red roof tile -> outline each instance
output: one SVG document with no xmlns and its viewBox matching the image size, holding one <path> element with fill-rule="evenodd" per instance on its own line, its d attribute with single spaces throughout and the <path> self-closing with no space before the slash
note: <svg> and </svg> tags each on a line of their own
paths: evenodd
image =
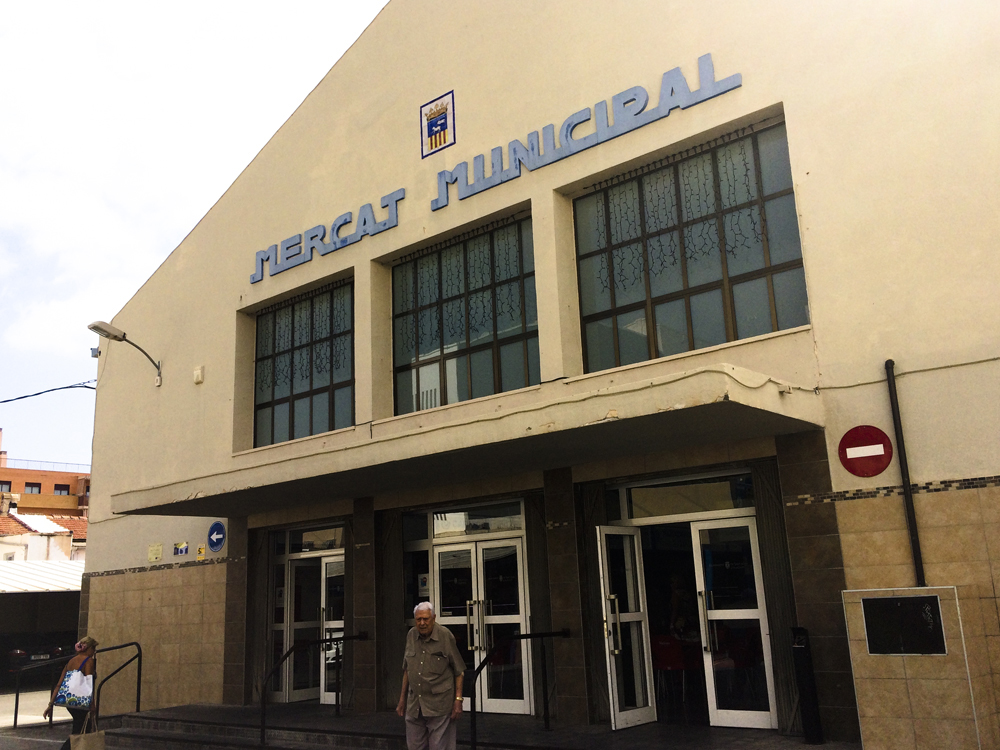
<svg viewBox="0 0 1000 750">
<path fill-rule="evenodd" d="M 15 517 L 5 515 L 0 517 L 0 536 L 17 535 L 28 533 L 32 530 Z"/>
<path fill-rule="evenodd" d="M 55 523 L 72 532 L 72 537 L 74 541 L 80 540 L 85 541 L 87 537 L 88 520 L 86 517 L 50 515 L 46 518 Z"/>
</svg>

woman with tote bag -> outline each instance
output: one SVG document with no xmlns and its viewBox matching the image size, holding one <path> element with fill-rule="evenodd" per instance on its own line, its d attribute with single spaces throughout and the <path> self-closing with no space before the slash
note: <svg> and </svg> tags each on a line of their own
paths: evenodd
<svg viewBox="0 0 1000 750">
<path fill-rule="evenodd" d="M 96 680 L 96 661 L 95 654 L 98 642 L 90 636 L 85 636 L 75 646 L 77 654 L 65 665 L 57 685 L 53 692 L 48 706 L 43 713 L 43 718 L 48 718 L 55 705 L 65 706 L 73 718 L 72 735 L 79 735 L 83 732 L 96 707 L 94 699 L 94 684 Z M 60 750 L 71 750 L 72 746 L 69 737 Z"/>
</svg>

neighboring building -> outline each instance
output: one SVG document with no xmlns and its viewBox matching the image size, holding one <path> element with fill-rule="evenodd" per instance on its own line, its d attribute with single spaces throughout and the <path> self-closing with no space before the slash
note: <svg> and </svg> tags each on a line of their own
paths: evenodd
<svg viewBox="0 0 1000 750">
<path fill-rule="evenodd" d="M 63 517 L 22 514 L 13 511 L 0 517 L 0 561 L 36 561 L 43 560 L 52 561 L 67 560 L 85 561 L 86 531 L 87 519 L 78 517 Z"/>
<path fill-rule="evenodd" d="M 144 640 L 143 701 L 149 707 L 191 702 L 250 703 L 272 661 L 296 642 L 344 631 L 371 635 L 349 647 L 344 696 L 358 712 L 390 710 L 398 698 L 402 641 L 416 602 L 430 599 L 474 666 L 504 634 L 570 628 L 550 650 L 552 709 L 562 723 L 610 722 L 617 728 L 659 719 L 798 731 L 799 719 L 790 627 L 808 627 L 824 728 L 831 739 L 932 734 L 948 747 L 1000 747 L 994 680 L 1000 688 L 998 593 L 1000 582 L 1000 307 L 997 303 L 1000 95 L 993 5 L 766 3 L 713 8 L 701 3 L 509 2 L 462 4 L 431 14 L 416 0 L 393 0 L 112 322 L 163 363 L 161 386 L 144 357 L 119 343 L 101 341 L 93 458 L 96 481 L 80 626 L 106 643 Z M 949 666 L 919 672 L 913 657 L 869 657 L 855 590 L 911 587 L 916 582 L 884 362 L 894 358 L 926 582 L 940 588 Z M 515 645 L 491 660 L 477 689 L 485 711 L 538 714 L 542 698 L 537 650 Z M 334 700 L 324 655 L 293 658 L 266 688 L 275 700 Z M 860 442 L 840 445 L 852 427 L 880 427 Z"/>
<path fill-rule="evenodd" d="M 72 516 L 86 516 L 89 504 L 90 490 L 89 466 L 40 461 L 8 459 L 6 451 L 0 450 L 0 493 L 20 494 L 18 506 L 22 513 L 49 514 Z M 0 445 L 2 445 L 2 429 L 0 429 Z"/>
</svg>

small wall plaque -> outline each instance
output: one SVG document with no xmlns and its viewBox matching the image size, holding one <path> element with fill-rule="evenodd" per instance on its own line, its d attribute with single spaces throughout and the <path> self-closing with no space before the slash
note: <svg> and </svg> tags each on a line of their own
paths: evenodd
<svg viewBox="0 0 1000 750">
<path fill-rule="evenodd" d="M 906 596 L 900 597 L 862 598 L 868 650 L 870 654 L 903 655 L 930 655 L 947 653 L 941 613 L 939 596 Z"/>
</svg>

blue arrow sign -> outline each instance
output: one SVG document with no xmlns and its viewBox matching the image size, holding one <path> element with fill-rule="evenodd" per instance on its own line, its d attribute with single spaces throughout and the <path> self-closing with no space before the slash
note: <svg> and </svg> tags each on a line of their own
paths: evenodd
<svg viewBox="0 0 1000 750">
<path fill-rule="evenodd" d="M 208 543 L 209 549 L 213 552 L 219 552 L 224 546 L 226 539 L 226 530 L 225 526 L 222 522 L 216 521 L 211 526 L 208 533 Z"/>
</svg>

